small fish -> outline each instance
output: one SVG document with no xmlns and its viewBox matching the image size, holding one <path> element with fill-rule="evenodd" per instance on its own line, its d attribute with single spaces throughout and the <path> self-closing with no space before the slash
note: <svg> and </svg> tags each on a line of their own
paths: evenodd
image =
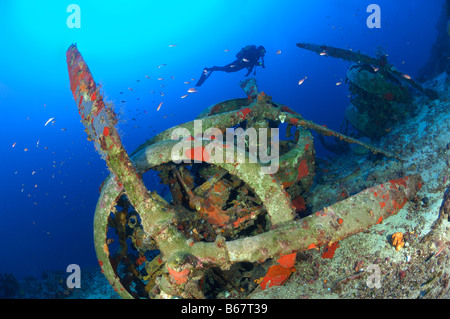
<svg viewBox="0 0 450 319">
<path fill-rule="evenodd" d="M 150 79 L 150 77 L 148 75 L 144 76 L 148 79 Z"/>
<path fill-rule="evenodd" d="M 32 171 L 32 175 L 34 175 L 36 172 L 37 171 Z"/>
<path fill-rule="evenodd" d="M 190 88 L 188 91 L 188 93 L 194 93 L 198 92 L 197 89 L 193 88 Z"/>
<path fill-rule="evenodd" d="M 178 45 L 174 44 L 170 44 L 169 47 L 176 47 Z"/>
<path fill-rule="evenodd" d="M 379 68 L 380 67 L 376 67 L 372 65 L 371 65 L 374 71 L 374 72 L 378 72 Z"/>
<path fill-rule="evenodd" d="M 338 86 L 342 84 L 341 80 L 340 82 L 339 80 L 336 84 L 336 86 Z"/>
<path fill-rule="evenodd" d="M 298 85 L 300 85 L 307 79 L 306 75 L 303 79 L 299 80 Z"/>
<path fill-rule="evenodd" d="M 161 77 L 157 79 L 160 81 L 165 79 Z"/>
<path fill-rule="evenodd" d="M 38 140 L 36 144 L 36 147 L 39 147 L 39 144 L 40 140 Z"/>
<path fill-rule="evenodd" d="M 190 82 L 189 81 L 185 81 L 184 84 L 189 84 Z"/>
<path fill-rule="evenodd" d="M 47 126 L 50 122 L 54 120 L 54 118 L 49 118 L 51 119 L 48 119 L 44 126 Z"/>
<path fill-rule="evenodd" d="M 28 150 L 28 148 L 24 148 L 24 151 L 27 152 Z"/>
<path fill-rule="evenodd" d="M 247 62 L 249 62 L 249 60 L 245 58 L 243 58 L 242 61 Z"/>
<path fill-rule="evenodd" d="M 277 56 L 279 54 L 281 54 L 281 50 L 277 50 L 276 52 Z"/>
<path fill-rule="evenodd" d="M 405 74 L 402 75 L 402 76 L 407 79 L 411 80 L 411 77 L 409 75 Z"/>
<path fill-rule="evenodd" d="M 187 94 L 180 97 L 182 98 L 182 99 L 188 96 Z"/>
<path fill-rule="evenodd" d="M 163 103 L 162 101 L 158 106 L 157 109 L 157 111 L 159 111 Z"/>
<path fill-rule="evenodd" d="M 230 67 L 235 67 L 235 65 L 230 65 Z"/>
<path fill-rule="evenodd" d="M 224 52 L 229 52 L 230 50 L 229 49 L 225 49 Z"/>
<path fill-rule="evenodd" d="M 326 52 L 322 52 L 321 51 L 320 56 L 325 56 L 328 54 Z"/>
<path fill-rule="evenodd" d="M 62 128 L 61 131 L 66 131 L 67 129 L 66 128 Z"/>
<path fill-rule="evenodd" d="M 16 144 L 16 143 L 17 142 L 13 143 L 12 147 L 14 148 Z"/>
<path fill-rule="evenodd" d="M 128 90 L 132 91 L 134 90 L 130 87 L 129 86 Z"/>
<path fill-rule="evenodd" d="M 161 90 L 160 92 L 160 95 L 163 96 L 164 96 L 164 94 Z"/>
</svg>

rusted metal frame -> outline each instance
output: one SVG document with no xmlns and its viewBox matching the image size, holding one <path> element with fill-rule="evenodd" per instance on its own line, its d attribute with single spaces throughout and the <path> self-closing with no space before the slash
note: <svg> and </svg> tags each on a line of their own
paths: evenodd
<svg viewBox="0 0 450 319">
<path fill-rule="evenodd" d="M 177 260 L 179 256 L 187 254 L 194 257 L 188 259 L 198 267 L 205 267 L 209 265 L 217 265 L 226 269 L 230 264 L 223 240 L 219 238 L 216 243 L 208 243 L 198 242 L 190 245 L 188 241 L 172 224 L 172 219 L 164 219 L 165 211 L 161 209 L 151 216 L 160 221 L 159 232 L 151 234 L 167 263 Z M 227 170 L 232 174 L 237 176 L 247 183 L 264 202 L 274 227 L 292 220 L 294 216 L 294 209 L 288 195 L 272 176 L 267 174 L 260 174 L 261 167 L 256 163 L 244 163 L 237 165 L 233 163 L 218 163 L 217 165 Z M 122 194 L 123 188 L 119 186 L 120 182 L 111 175 L 104 183 L 100 196 L 101 200 L 97 204 L 94 221 L 95 248 L 102 270 L 112 285 L 122 297 L 127 298 L 132 297 L 121 284 L 109 261 L 109 252 L 105 246 L 107 240 L 106 235 L 108 228 L 107 219 L 118 198 Z M 188 160 L 184 153 L 174 157 L 171 151 L 178 141 L 165 141 L 154 144 L 134 155 L 131 159 L 139 175 L 152 167 L 177 160 Z M 144 225 L 149 222 L 140 217 L 145 229 L 153 227 Z M 172 266 L 171 271 L 183 271 L 179 268 Z"/>
<path fill-rule="evenodd" d="M 407 77 L 401 72 L 395 69 L 393 65 L 387 63 L 386 59 L 379 59 L 371 57 L 361 53 L 360 51 L 352 51 L 345 49 L 338 48 L 326 45 L 320 45 L 308 43 L 297 43 L 296 46 L 300 48 L 304 49 L 328 56 L 339 58 L 350 62 L 366 64 L 370 64 L 384 69 L 393 74 L 419 91 L 431 99 L 437 99 L 438 97 L 437 92 L 431 89 L 427 89 L 423 88 L 420 84 L 411 79 Z"/>
<path fill-rule="evenodd" d="M 219 239 L 216 243 L 196 243 L 191 246 L 187 244 L 186 238 L 170 225 L 172 214 L 167 210 L 167 203 L 155 196 L 150 196 L 142 181 L 122 145 L 119 137 L 114 127 L 115 119 L 111 110 L 106 108 L 99 91 L 94 82 L 87 66 L 75 46 L 71 46 L 67 53 L 67 60 L 72 91 L 88 134 L 95 144 L 98 151 L 106 161 L 111 170 L 117 174 L 117 178 L 110 177 L 107 184 L 114 183 L 114 187 L 101 190 L 108 193 L 107 198 L 114 200 L 111 205 L 99 202 L 98 206 L 105 212 L 95 217 L 95 222 L 99 222 L 94 233 L 96 237 L 107 229 L 107 218 L 118 196 L 124 188 L 132 204 L 141 216 L 143 223 L 144 230 L 154 238 L 163 252 L 172 253 L 173 258 L 167 262 L 179 260 L 180 253 L 194 256 L 192 268 L 200 265 L 215 263 L 225 267 L 229 266 L 230 261 L 261 260 L 290 251 L 304 249 L 304 245 L 299 249 L 298 237 L 289 235 L 300 227 L 304 230 L 304 224 L 300 225 L 296 223 L 292 226 L 286 225 L 264 234 L 227 243 Z M 258 193 L 258 186 L 254 182 L 260 168 L 257 164 L 252 170 L 244 165 L 235 165 L 228 167 L 229 163 L 223 163 L 231 171 L 241 176 Z M 101 268 L 106 273 L 113 285 L 120 290 L 124 297 L 129 297 L 121 285 L 109 262 L 108 269 Z M 98 247 L 106 241 L 98 240 L 96 246 L 100 261 L 108 261 L 109 251 L 104 247 Z M 266 207 L 278 197 L 273 195 L 273 187 L 281 186 L 272 180 L 267 197 L 262 196 Z M 267 246 L 268 241 L 259 238 L 273 239 L 273 231 L 282 239 L 287 241 L 275 240 L 276 245 Z M 318 245 L 324 242 L 325 230 L 315 229 L 319 232 L 312 235 L 315 239 L 319 236 Z M 242 119 L 253 110 L 247 108 L 238 112 L 237 116 Z M 397 212 L 406 201 L 402 199 L 400 203 L 388 213 L 392 214 Z M 263 106 L 267 100 L 257 98 L 256 106 Z M 411 192 L 411 187 L 407 188 L 406 182 L 404 192 Z M 285 204 L 289 207 L 283 210 L 292 211 L 292 205 Z M 254 109 L 266 114 L 267 109 Z M 259 189 L 261 195 L 269 189 Z M 171 269 L 177 273 L 186 269 Z M 395 197 L 403 198 L 401 194 L 394 193 Z M 285 192 L 281 192 L 282 196 L 289 198 Z M 244 247 L 250 248 L 253 252 L 247 251 Z M 282 211 L 279 216 L 285 216 Z M 261 253 L 254 253 L 255 249 Z M 115 197 L 114 190 L 118 192 Z M 292 232 L 284 230 L 285 227 Z M 253 245 L 247 246 L 248 242 Z M 164 148 L 166 151 L 171 148 Z"/>
<path fill-rule="evenodd" d="M 280 108 L 273 107 L 273 105 L 269 103 L 270 99 L 264 100 L 255 99 L 252 104 L 237 111 L 232 111 L 206 117 L 201 119 L 203 131 L 210 128 L 217 128 L 223 130 L 230 127 L 234 127 L 245 119 L 263 118 L 278 121 L 283 117 L 290 124 L 313 130 L 320 134 L 327 136 L 334 136 L 348 143 L 354 143 L 362 146 L 368 149 L 374 153 L 378 153 L 395 159 L 403 162 L 403 160 L 393 154 L 330 129 L 324 126 L 305 119 L 299 115 L 284 111 Z M 168 129 L 150 139 L 136 149 L 132 155 L 154 143 L 165 140 L 170 140 L 173 132 L 179 128 L 185 128 L 194 133 L 194 120 Z"/>
<path fill-rule="evenodd" d="M 179 273 L 189 268 L 188 274 L 195 267 L 204 267 L 216 265 L 225 269 L 233 263 L 243 261 L 261 262 L 266 259 L 296 251 L 300 251 L 317 247 L 337 241 L 364 230 L 397 213 L 416 193 L 420 188 L 422 184 L 420 176 L 412 176 L 392 181 L 367 189 L 355 195 L 322 210 L 311 216 L 298 221 L 287 222 L 272 230 L 256 236 L 230 241 L 224 241 L 219 239 L 214 243 L 198 242 L 190 246 L 185 242 L 170 243 L 171 236 L 165 235 L 165 240 L 156 240 L 164 244 L 160 248 L 163 254 L 172 252 L 173 256 L 188 255 L 193 257 L 185 259 L 191 264 L 178 267 L 172 266 Z M 141 172 L 151 166 L 158 165 L 165 160 L 169 160 L 168 145 L 163 145 L 171 142 L 158 143 L 135 155 L 133 159 L 138 171 Z M 104 224 L 100 229 L 105 229 L 109 209 L 103 211 L 103 216 L 95 219 Z M 105 184 L 104 188 L 117 190 L 117 181 L 111 179 Z M 110 194 L 110 199 L 115 198 L 114 194 Z M 167 154 L 160 156 L 165 150 Z M 95 216 L 100 216 L 98 211 Z"/>
<path fill-rule="evenodd" d="M 412 175 L 372 187 L 323 209 L 303 219 L 286 224 L 282 227 L 255 236 L 227 242 L 226 245 L 230 262 L 247 261 L 262 261 L 271 257 L 284 255 L 297 251 L 302 251 L 333 243 L 365 230 L 396 214 L 405 205 L 407 201 L 411 200 L 422 186 L 422 180 L 420 175 Z"/>
<path fill-rule="evenodd" d="M 370 150 L 375 154 L 381 154 L 387 157 L 393 158 L 401 162 L 404 162 L 404 160 L 397 156 L 391 153 L 381 149 L 375 147 L 371 145 L 360 141 L 351 137 L 335 131 L 328 128 L 322 125 L 320 125 L 296 115 L 288 113 L 286 113 L 286 119 L 291 125 L 301 126 L 305 128 L 311 129 L 322 135 L 335 137 L 348 143 L 352 143 L 360 145 Z"/>
</svg>

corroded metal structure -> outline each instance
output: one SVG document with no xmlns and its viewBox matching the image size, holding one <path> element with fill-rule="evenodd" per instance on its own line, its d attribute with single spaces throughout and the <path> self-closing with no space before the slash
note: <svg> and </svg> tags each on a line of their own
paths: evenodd
<svg viewBox="0 0 450 319">
<path fill-rule="evenodd" d="M 438 99 L 437 91 L 424 87 L 409 76 L 396 69 L 393 65 L 388 63 L 387 58 L 382 49 L 378 47 L 377 58 L 371 57 L 356 51 L 329 46 L 306 43 L 297 43 L 297 47 L 315 52 L 325 57 L 333 57 L 352 62 L 347 71 L 346 80 L 352 101 L 345 110 L 346 120 L 363 135 L 372 138 L 378 138 L 388 133 L 397 122 L 409 116 L 415 112 L 409 87 L 412 87 L 431 99 Z"/>
<path fill-rule="evenodd" d="M 364 230 L 397 213 L 420 189 L 422 181 L 418 175 L 401 178 L 368 189 L 302 219 L 296 218 L 301 195 L 311 186 L 314 169 L 314 148 L 310 128 L 321 134 L 339 138 L 347 142 L 360 144 L 374 152 L 396 158 L 393 155 L 309 121 L 285 106 L 275 102 L 263 92 L 259 92 L 253 79 L 241 84 L 248 98 L 226 101 L 212 106 L 200 115 L 203 130 L 216 129 L 221 132 L 236 126 L 264 128 L 276 127 L 282 122 L 288 123 L 288 136 L 295 129 L 292 140 L 280 144 L 280 170 L 273 174 L 261 174 L 263 164 L 259 162 L 214 161 L 209 147 L 213 139 L 192 135 L 185 140 L 188 149 L 180 152 L 172 152 L 179 141 L 171 138 L 175 130 L 182 128 L 194 133 L 195 121 L 188 122 L 160 133 L 142 145 L 128 157 L 115 127 L 116 118 L 111 105 L 106 104 L 80 52 L 73 44 L 67 51 L 67 61 L 72 92 L 88 136 L 112 172 L 102 185 L 94 219 L 94 243 L 100 267 L 110 283 L 123 298 L 178 296 L 186 298 L 204 298 L 209 269 L 218 269 L 225 272 L 240 263 L 258 264 L 276 257 L 281 267 L 288 269 L 285 273 L 289 274 L 296 252 L 327 245 Z M 143 183 L 142 175 L 149 170 L 156 170 L 164 183 L 170 187 L 171 200 L 149 191 Z M 265 285 L 285 281 L 279 277 L 280 272 L 270 268 L 261 284 Z M 222 150 L 235 146 L 233 140 L 218 144 Z M 234 159 L 238 153 L 247 153 L 246 149 L 232 147 Z M 195 159 L 194 164 L 181 163 Z M 115 241 L 110 233 L 115 232 Z M 137 255 L 129 254 L 132 249 Z"/>
<path fill-rule="evenodd" d="M 371 65 L 380 69 L 379 72 L 386 74 L 390 74 L 399 78 L 403 81 L 431 99 L 437 99 L 438 97 L 437 92 L 428 88 L 423 88 L 421 84 L 418 83 L 397 69 L 387 61 L 386 56 L 382 56 L 379 58 L 374 58 L 364 54 L 359 51 L 355 51 L 334 47 L 327 45 L 320 45 L 308 43 L 296 43 L 297 47 L 318 53 L 319 54 L 339 58 L 351 62 L 361 64 Z"/>
</svg>

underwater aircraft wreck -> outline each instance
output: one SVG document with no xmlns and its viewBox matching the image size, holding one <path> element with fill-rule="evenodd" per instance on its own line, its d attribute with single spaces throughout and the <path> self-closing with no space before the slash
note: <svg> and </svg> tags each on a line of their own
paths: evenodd
<svg viewBox="0 0 450 319">
<path fill-rule="evenodd" d="M 347 143 L 354 143 L 372 152 L 401 163 L 403 159 L 385 150 L 372 146 L 308 120 L 286 106 L 271 100 L 270 96 L 258 90 L 254 78 L 243 81 L 241 86 L 247 96 L 218 103 L 206 109 L 195 120 L 161 132 L 140 146 L 130 155 L 125 151 L 116 128 L 117 120 L 111 104 L 106 102 L 76 45 L 71 45 L 66 54 L 71 89 L 87 135 L 112 172 L 102 185 L 94 219 L 94 244 L 101 270 L 117 293 L 123 298 L 244 298 L 271 287 L 283 285 L 296 270 L 295 266 L 299 253 L 323 249 L 328 251 L 343 239 L 364 232 L 396 215 L 408 202 L 417 201 L 417 194 L 424 184 L 420 174 L 412 174 L 385 180 L 301 218 L 297 214 L 305 209 L 304 194 L 311 189 L 316 169 L 314 142 L 310 129 L 325 136 L 333 136 Z M 279 142 L 279 170 L 269 174 L 261 173 L 267 164 L 257 161 L 240 162 L 216 159 L 229 156 L 234 159 L 240 154 L 250 154 L 233 139 L 225 141 L 214 139 L 229 128 L 277 128 L 283 123 L 287 123 L 286 136 L 292 139 Z M 170 196 L 163 197 L 145 187 L 142 176 L 149 170 L 157 171 L 162 183 L 170 188 Z M 173 152 L 180 140 L 172 138 L 178 128 L 193 133 L 198 120 L 202 122 L 202 130 L 217 130 L 208 137 L 193 134 L 184 139 L 186 148 Z M 421 249 L 425 255 L 435 256 L 432 231 Z M 441 230 L 443 221 L 448 217 L 449 200 L 445 198 L 441 214 L 434 228 Z M 221 157 L 219 150 L 232 149 Z"/>
<path fill-rule="evenodd" d="M 423 87 L 408 75 L 396 69 L 392 64 L 388 63 L 387 55 L 381 47 L 376 48 L 376 57 L 371 57 L 360 52 L 330 46 L 307 43 L 297 43 L 297 47 L 311 51 L 325 57 L 333 57 L 352 62 L 347 71 L 346 78 L 351 96 L 351 102 L 346 109 L 345 113 L 347 121 L 363 135 L 372 138 L 376 138 L 385 135 L 397 121 L 413 114 L 411 102 L 411 94 L 409 90 L 409 86 L 431 99 L 437 99 L 438 95 L 435 90 Z"/>
</svg>

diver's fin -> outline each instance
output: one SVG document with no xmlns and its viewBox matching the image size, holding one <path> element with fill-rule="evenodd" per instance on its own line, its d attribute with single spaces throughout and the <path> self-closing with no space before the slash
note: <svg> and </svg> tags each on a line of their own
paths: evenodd
<svg viewBox="0 0 450 319">
<path fill-rule="evenodd" d="M 209 77 L 212 72 L 213 71 L 206 71 L 206 69 L 204 69 L 200 78 L 196 84 L 195 86 L 199 87 L 200 86 L 204 83 L 205 80 Z"/>
</svg>

